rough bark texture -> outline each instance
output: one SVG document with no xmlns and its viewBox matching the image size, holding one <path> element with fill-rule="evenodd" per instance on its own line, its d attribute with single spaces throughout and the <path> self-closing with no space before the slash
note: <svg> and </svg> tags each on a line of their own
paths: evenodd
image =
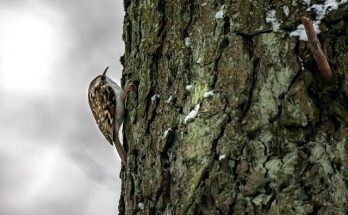
<svg viewBox="0 0 348 215">
<path fill-rule="evenodd" d="M 128 156 L 128 163 L 121 173 L 123 184 L 119 209 L 121 214 L 348 214 L 348 67 L 348 8 L 346 4 L 326 15 L 321 24 L 322 33 L 318 35 L 333 72 L 331 80 L 322 79 L 305 42 L 289 35 L 301 21 L 299 17 L 312 15 L 304 2 L 297 0 L 250 1 L 244 0 L 216 1 L 170 0 L 125 0 L 124 40 L 126 49 L 122 61 L 124 66 L 123 81 L 131 80 L 135 85 L 131 90 L 128 102 L 128 114 L 124 127 L 125 133 L 124 142 Z M 275 33 L 266 21 L 267 13 L 272 9 L 276 10 L 276 16 L 281 28 Z M 198 116 L 185 122 L 185 118 L 195 108 L 199 108 Z M 203 94 L 212 90 L 215 94 L 208 96 Z M 290 10 L 288 16 L 284 6 Z"/>
</svg>

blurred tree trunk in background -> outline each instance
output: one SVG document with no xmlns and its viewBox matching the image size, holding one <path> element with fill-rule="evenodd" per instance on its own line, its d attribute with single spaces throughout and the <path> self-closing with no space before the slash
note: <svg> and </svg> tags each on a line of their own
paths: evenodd
<svg viewBox="0 0 348 215">
<path fill-rule="evenodd" d="M 125 53 L 121 60 L 124 66 L 123 81 L 130 80 L 135 84 L 130 93 L 127 118 L 124 127 L 124 141 L 128 156 L 127 168 L 123 168 L 121 175 L 123 182 L 121 200 L 119 206 L 120 214 L 296 214 L 347 214 L 348 210 L 348 63 L 347 26 L 348 8 L 347 3 L 327 14 L 322 21 L 319 37 L 334 73 L 330 81 L 321 78 L 314 60 L 305 42 L 289 35 L 300 23 L 300 16 L 310 16 L 306 2 L 294 0 L 274 1 L 255 1 L 233 0 L 229 1 L 151 0 L 125 0 L 124 38 L 125 42 Z M 274 24 L 267 23 L 266 19 L 272 10 L 276 11 Z"/>
</svg>

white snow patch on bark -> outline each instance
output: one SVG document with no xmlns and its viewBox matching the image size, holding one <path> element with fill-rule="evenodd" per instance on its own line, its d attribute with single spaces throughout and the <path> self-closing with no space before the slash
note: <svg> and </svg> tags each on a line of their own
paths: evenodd
<svg viewBox="0 0 348 215">
<path fill-rule="evenodd" d="M 143 202 L 139 202 L 138 204 L 138 208 L 142 210 L 144 210 L 144 203 Z"/>
<path fill-rule="evenodd" d="M 204 91 L 203 97 L 205 98 L 212 97 L 214 94 L 212 89 L 211 91 L 205 92 Z"/>
<path fill-rule="evenodd" d="M 319 24 L 320 26 L 321 21 L 329 11 L 338 9 L 339 5 L 346 3 L 347 3 L 347 0 L 338 0 L 340 1 L 332 0 L 327 0 L 322 4 L 315 4 L 311 5 L 311 1 L 310 0 L 304 1 L 306 0 L 303 1 L 308 4 L 310 6 L 307 10 L 307 11 L 311 11 L 312 10 L 316 13 L 316 17 L 313 21 L 314 31 L 315 29 L 316 34 L 320 34 Z M 288 35 L 293 36 L 298 36 L 300 40 L 308 41 L 306 40 L 308 40 L 303 24 L 299 24 L 301 25 L 298 25 L 296 30 L 293 31 Z"/>
<path fill-rule="evenodd" d="M 185 125 L 190 119 L 194 119 L 198 114 L 198 112 L 200 108 L 200 104 L 197 104 L 193 110 L 185 117 L 184 121 Z"/>
<path fill-rule="evenodd" d="M 220 10 L 216 12 L 215 17 L 215 19 L 220 20 L 218 19 L 223 19 L 224 17 L 224 5 L 223 5 Z"/>
<path fill-rule="evenodd" d="M 218 159 L 221 160 L 225 159 L 227 157 L 225 156 L 227 155 L 224 154 L 220 155 Z"/>
<path fill-rule="evenodd" d="M 154 102 L 159 98 L 161 97 L 157 94 L 156 94 L 151 97 L 151 101 Z"/>
<path fill-rule="evenodd" d="M 185 37 L 184 41 L 185 47 L 188 47 L 186 48 L 190 47 L 191 43 L 191 41 L 190 37 Z"/>
<path fill-rule="evenodd" d="M 185 90 L 190 92 L 191 91 L 193 86 L 191 85 L 186 85 Z"/>
<path fill-rule="evenodd" d="M 167 104 L 170 104 L 172 102 L 173 98 L 173 96 L 171 94 L 168 99 L 166 101 Z"/>
<path fill-rule="evenodd" d="M 312 0 L 303 0 L 303 2 L 304 2 L 308 5 L 310 5 L 311 1 Z"/>
<path fill-rule="evenodd" d="M 289 8 L 286 4 L 284 7 L 283 5 L 283 9 L 284 15 L 288 17 L 289 15 Z"/>
<path fill-rule="evenodd" d="M 200 64 L 204 61 L 203 60 L 200 56 L 197 62 L 199 64 Z"/>
<path fill-rule="evenodd" d="M 266 19 L 266 23 L 268 23 L 272 25 L 272 29 L 275 33 L 276 32 L 279 30 L 280 24 L 276 17 L 276 10 L 272 10 L 268 12 L 267 15 Z"/>
<path fill-rule="evenodd" d="M 301 24 L 299 25 L 298 25 L 296 30 L 292 31 L 289 35 L 290 36 L 295 36 L 299 37 L 300 40 L 306 41 L 308 40 L 307 35 L 305 31 L 304 26 L 305 25 Z M 321 33 L 320 32 L 319 25 L 317 22 L 313 22 L 313 26 L 316 33 L 317 34 Z"/>
<path fill-rule="evenodd" d="M 173 129 L 170 128 L 165 131 L 164 132 L 164 138 L 166 138 L 168 134 L 169 131 Z"/>
</svg>

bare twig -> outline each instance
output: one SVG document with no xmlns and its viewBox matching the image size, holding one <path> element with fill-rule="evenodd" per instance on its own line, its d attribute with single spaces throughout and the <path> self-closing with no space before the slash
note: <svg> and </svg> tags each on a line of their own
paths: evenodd
<svg viewBox="0 0 348 215">
<path fill-rule="evenodd" d="M 301 19 L 302 21 L 307 35 L 308 41 L 309 46 L 312 54 L 319 68 L 320 73 L 323 78 L 328 79 L 330 78 L 332 74 L 330 66 L 327 60 L 321 47 L 321 44 L 316 35 L 311 19 L 307 17 L 302 17 Z"/>
</svg>

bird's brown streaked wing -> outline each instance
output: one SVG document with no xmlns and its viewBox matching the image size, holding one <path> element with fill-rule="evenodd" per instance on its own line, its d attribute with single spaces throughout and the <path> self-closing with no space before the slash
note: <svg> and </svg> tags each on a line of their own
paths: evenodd
<svg viewBox="0 0 348 215">
<path fill-rule="evenodd" d="M 102 85 L 95 88 L 95 92 L 90 94 L 89 95 L 89 104 L 91 108 L 92 112 L 93 115 L 97 123 L 100 130 L 111 145 L 113 145 L 113 119 L 114 114 L 116 105 L 115 94 L 112 88 L 104 85 Z"/>
</svg>

